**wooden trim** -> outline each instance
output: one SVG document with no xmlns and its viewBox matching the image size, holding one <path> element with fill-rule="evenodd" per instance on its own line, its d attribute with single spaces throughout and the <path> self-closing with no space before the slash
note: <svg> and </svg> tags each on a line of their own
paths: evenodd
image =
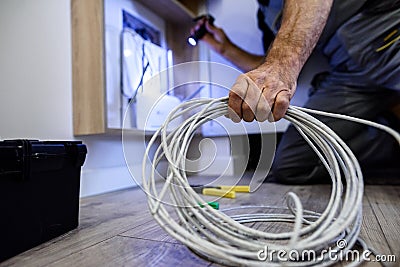
<svg viewBox="0 0 400 267">
<path fill-rule="evenodd" d="M 206 0 L 145 0 L 135 0 L 142 4 L 168 21 L 174 23 L 182 25 L 189 23 L 192 23 L 192 19 L 197 16 L 200 9 L 205 4 Z"/>
<path fill-rule="evenodd" d="M 104 5 L 103 0 L 71 0 L 72 41 L 72 61 L 73 105 L 73 117 L 74 135 L 100 134 L 105 132 L 106 126 L 106 120 L 105 109 L 106 105 L 105 96 L 105 90 L 104 37 Z"/>
<path fill-rule="evenodd" d="M 171 1 L 173 2 L 177 5 L 179 4 L 181 7 L 181 9 L 185 10 L 187 14 L 193 18 L 199 15 L 200 15 L 201 7 L 206 4 L 206 1 L 204 0 L 175 0 Z"/>
</svg>

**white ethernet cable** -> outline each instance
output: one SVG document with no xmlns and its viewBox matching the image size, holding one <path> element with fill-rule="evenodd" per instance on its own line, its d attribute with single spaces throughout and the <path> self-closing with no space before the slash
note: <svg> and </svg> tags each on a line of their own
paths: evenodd
<svg viewBox="0 0 400 267">
<path fill-rule="evenodd" d="M 228 108 L 227 97 L 217 99 L 195 99 L 182 103 L 171 112 L 164 124 L 152 137 L 147 147 L 142 167 L 143 188 L 147 194 L 149 208 L 152 215 L 161 227 L 173 237 L 184 244 L 196 253 L 211 261 L 231 266 L 327 266 L 336 263 L 331 259 L 341 260 L 344 255 L 351 250 L 356 242 L 365 250 L 369 248 L 359 237 L 362 219 L 363 179 L 359 164 L 351 150 L 331 129 L 315 118 L 307 113 L 311 113 L 358 122 L 385 130 L 400 142 L 400 135 L 388 127 L 364 120 L 341 115 L 290 106 L 284 118 L 292 123 L 313 149 L 327 169 L 332 181 L 332 190 L 326 209 L 321 213 L 304 210 L 298 196 L 288 192 L 286 213 L 264 213 L 232 215 L 226 213 L 233 209 L 239 210 L 249 207 L 240 207 L 219 211 L 206 204 L 202 205 L 198 203 L 207 203 L 190 187 L 185 171 L 185 160 L 189 144 L 196 130 L 206 122 L 226 114 Z M 301 255 L 305 250 L 318 252 L 330 250 L 332 254 L 321 254 L 318 258 L 303 259 L 299 261 L 275 257 L 266 262 L 260 260 L 259 253 L 265 247 L 272 251 L 296 251 Z M 278 233 L 260 231 L 244 225 L 249 222 L 293 222 L 293 231 Z M 168 162 L 167 176 L 160 191 L 156 188 L 155 177 L 156 167 L 164 156 Z M 168 124 L 176 118 L 196 108 L 203 108 L 198 113 L 191 116 L 173 131 L 167 132 Z M 157 149 L 152 161 L 148 156 L 151 148 L 161 134 L 161 144 Z M 357 266 L 361 261 L 349 262 L 348 266 Z M 151 168 L 147 167 L 147 161 L 151 161 Z M 167 198 L 173 205 L 165 203 Z M 345 186 L 341 183 L 344 175 Z"/>
</svg>

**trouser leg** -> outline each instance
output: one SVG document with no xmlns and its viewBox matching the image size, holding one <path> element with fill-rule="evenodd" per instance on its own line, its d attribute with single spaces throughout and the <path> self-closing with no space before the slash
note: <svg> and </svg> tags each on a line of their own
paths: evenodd
<svg viewBox="0 0 400 267">
<path fill-rule="evenodd" d="M 315 183 L 325 183 L 330 181 L 328 174 L 318 157 L 312 149 L 300 135 L 294 127 L 290 126 L 284 134 L 276 152 L 274 162 L 272 168 L 272 175 L 278 182 L 294 184 Z M 355 154 L 361 165 L 363 170 L 366 168 L 377 168 L 382 167 L 391 162 L 399 162 L 400 156 L 400 150 L 396 141 L 389 135 L 377 129 L 360 124 L 337 119 L 322 117 L 316 117 L 319 119 L 338 134 L 349 146 Z M 385 123 L 385 114 L 391 114 L 388 110 L 390 101 L 395 97 L 397 93 L 389 90 L 383 90 L 376 92 L 357 92 L 350 90 L 319 90 L 312 95 L 305 106 L 309 108 L 348 115 L 382 123 Z M 392 127 L 398 127 L 399 123 L 398 119 L 394 121 L 391 120 Z"/>
</svg>

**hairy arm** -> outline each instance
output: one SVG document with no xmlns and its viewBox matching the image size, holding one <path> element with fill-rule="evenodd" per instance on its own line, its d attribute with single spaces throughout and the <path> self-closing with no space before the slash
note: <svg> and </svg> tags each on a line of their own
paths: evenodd
<svg viewBox="0 0 400 267">
<path fill-rule="evenodd" d="M 281 27 L 271 47 L 266 60 L 266 64 L 278 61 L 283 65 L 289 66 L 293 76 L 298 76 L 304 64 L 312 52 L 322 32 L 328 18 L 333 1 L 334 0 L 327 0 L 323 1 L 317 0 L 286 0 L 284 7 Z"/>
<path fill-rule="evenodd" d="M 237 121 L 243 118 L 246 121 L 251 121 L 255 119 L 262 121 L 267 119 L 274 120 L 278 120 L 283 117 L 289 105 L 290 100 L 294 93 L 297 85 L 297 80 L 301 70 L 314 48 L 321 34 L 329 15 L 333 0 L 285 0 L 281 26 L 274 41 L 270 47 L 264 62 L 257 68 L 245 74 L 238 77 L 237 81 L 233 86 L 229 96 L 229 105 L 231 109 L 229 115 L 232 120 Z"/>
</svg>

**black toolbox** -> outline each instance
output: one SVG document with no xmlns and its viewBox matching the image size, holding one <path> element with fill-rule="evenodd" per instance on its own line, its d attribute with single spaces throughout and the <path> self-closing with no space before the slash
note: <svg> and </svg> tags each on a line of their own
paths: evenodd
<svg viewBox="0 0 400 267">
<path fill-rule="evenodd" d="M 87 151 L 86 146 L 79 141 L 48 141 L 26 140 L 8 140 L 0 142 L 0 262 L 78 227 L 79 205 L 80 177 L 81 167 L 85 160 Z"/>
</svg>

